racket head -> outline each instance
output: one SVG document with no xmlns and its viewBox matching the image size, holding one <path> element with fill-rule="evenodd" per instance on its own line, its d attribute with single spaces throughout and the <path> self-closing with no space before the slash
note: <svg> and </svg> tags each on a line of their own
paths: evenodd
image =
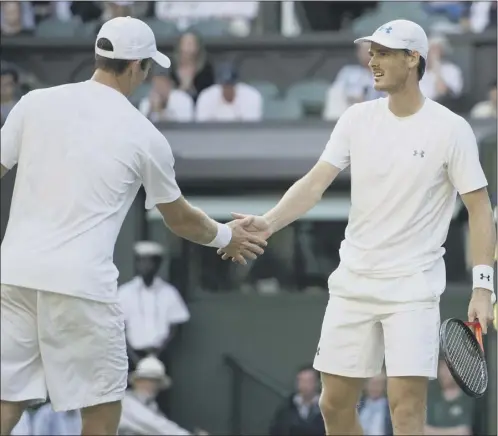
<svg viewBox="0 0 498 436">
<path fill-rule="evenodd" d="M 478 398 L 484 395 L 487 389 L 488 383 L 488 375 L 487 366 L 481 340 L 481 344 L 469 326 L 461 320 L 454 318 L 446 319 L 441 325 L 440 332 L 440 346 L 442 354 L 450 372 L 457 383 L 465 394 L 473 398 Z M 480 325 L 472 324 L 476 329 L 480 331 Z"/>
</svg>

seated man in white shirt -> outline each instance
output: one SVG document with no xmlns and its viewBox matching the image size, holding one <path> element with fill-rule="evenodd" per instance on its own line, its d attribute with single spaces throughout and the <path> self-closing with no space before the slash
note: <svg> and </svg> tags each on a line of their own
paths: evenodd
<svg viewBox="0 0 498 436">
<path fill-rule="evenodd" d="M 138 106 L 141 113 L 154 123 L 161 122 L 192 122 L 194 117 L 194 103 L 190 95 L 183 91 L 178 89 L 174 89 L 174 85 L 167 71 L 155 74 L 152 79 L 152 87 L 148 96 L 143 99 Z"/>
<path fill-rule="evenodd" d="M 261 121 L 262 117 L 263 101 L 262 97 L 258 90 L 251 86 L 244 83 L 239 82 L 237 70 L 232 65 L 225 65 L 220 70 L 218 80 L 218 84 L 213 85 L 203 90 L 198 97 L 196 111 L 196 120 L 200 122 L 252 122 Z"/>
<path fill-rule="evenodd" d="M 171 340 L 178 325 L 187 322 L 191 316 L 177 289 L 157 276 L 162 263 L 164 254 L 163 248 L 160 244 L 149 241 L 139 241 L 135 245 L 136 264 L 138 275 L 130 281 L 122 285 L 119 289 L 119 295 L 124 316 L 130 363 L 133 367 L 137 360 L 152 353 L 162 359 L 162 354 Z"/>
<path fill-rule="evenodd" d="M 442 36 L 435 36 L 429 39 L 429 49 L 426 72 L 420 81 L 420 88 L 424 96 L 441 103 L 446 104 L 453 100 L 461 96 L 463 88 L 463 75 L 460 67 L 446 57 L 451 53 L 452 49 L 450 44 L 446 37 Z"/>
<path fill-rule="evenodd" d="M 167 389 L 171 386 L 171 379 L 166 373 L 164 365 L 155 357 L 150 356 L 143 359 L 138 363 L 136 371 L 131 374 L 130 379 L 131 389 L 127 390 L 124 398 L 122 402 L 122 413 L 119 425 L 119 434 L 136 436 L 147 435 L 169 435 L 173 436 L 190 435 L 190 432 L 182 428 L 162 414 L 156 402 L 156 398 L 160 391 Z M 206 431 L 198 431 L 194 434 L 203 435 L 207 435 Z"/>
<path fill-rule="evenodd" d="M 348 107 L 354 104 L 379 98 L 386 95 L 382 92 L 374 90 L 374 78 L 368 65 L 370 60 L 369 49 L 369 44 L 364 44 L 357 45 L 356 50 L 357 63 L 343 66 L 339 71 L 334 81 L 327 92 L 323 116 L 324 120 L 336 121 Z"/>
</svg>

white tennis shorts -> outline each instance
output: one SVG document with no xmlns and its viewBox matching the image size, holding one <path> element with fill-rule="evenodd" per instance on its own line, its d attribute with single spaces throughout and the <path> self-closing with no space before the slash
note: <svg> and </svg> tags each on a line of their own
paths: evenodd
<svg viewBox="0 0 498 436">
<path fill-rule="evenodd" d="M 123 399 L 127 383 L 128 365 L 123 317 L 119 304 L 107 304 L 60 294 L 17 287 L 1 284 L 1 401 L 26 401 L 31 403 L 44 402 L 48 392 L 54 411 L 73 410 Z"/>
<path fill-rule="evenodd" d="M 439 308 L 439 296 L 444 289 L 445 279 L 433 271 L 399 279 L 375 279 L 359 276 L 341 266 L 329 278 L 330 297 L 322 325 L 321 335 L 314 362 L 314 368 L 320 372 L 347 377 L 362 378 L 370 378 L 380 373 L 385 359 L 387 376 L 420 376 L 432 379 L 437 377 L 440 317 Z M 408 299 L 416 300 L 413 296 L 417 291 L 420 296 L 419 301 L 409 301 Z M 385 301 L 381 302 L 382 295 L 386 295 Z M 434 276 L 436 280 L 430 281 Z"/>
</svg>

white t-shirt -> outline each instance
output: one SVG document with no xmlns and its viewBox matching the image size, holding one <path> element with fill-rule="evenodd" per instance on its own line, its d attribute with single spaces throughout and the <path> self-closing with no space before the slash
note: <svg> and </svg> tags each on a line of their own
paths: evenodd
<svg viewBox="0 0 498 436">
<path fill-rule="evenodd" d="M 358 274 L 374 277 L 398 277 L 407 276 L 431 269 L 446 251 L 441 247 L 446 239 L 456 200 L 456 193 L 464 194 L 485 187 L 487 183 L 479 159 L 475 135 L 467 121 L 436 102 L 426 99 L 423 107 L 414 115 L 403 118 L 396 117 L 388 108 L 388 99 L 384 98 L 354 105 L 340 118 L 320 159 L 342 170 L 351 164 L 351 207 L 348 225 L 340 250 L 341 262 L 350 270 Z"/>
<path fill-rule="evenodd" d="M 217 84 L 211 86 L 202 91 L 199 95 L 196 106 L 196 120 L 202 122 L 218 121 L 219 122 L 242 121 L 260 121 L 262 118 L 263 100 L 260 92 L 253 87 L 243 83 L 237 83 L 235 86 L 235 97 L 233 102 L 229 103 L 222 97 L 222 86 Z"/>
<path fill-rule="evenodd" d="M 170 334 L 170 330 L 173 325 L 187 322 L 190 318 L 189 312 L 182 298 L 177 289 L 157 276 L 150 287 L 146 287 L 141 277 L 136 277 L 119 288 L 119 295 L 125 320 L 127 339 L 131 347 L 138 350 L 156 347 L 160 347 Z"/>
<path fill-rule="evenodd" d="M 1 246 L 1 283 L 66 294 L 103 302 L 117 302 L 117 285 L 118 271 L 113 262 L 114 246 L 123 221 L 142 183 L 147 193 L 146 208 L 152 208 L 157 204 L 175 201 L 181 194 L 175 179 L 173 154 L 167 140 L 122 94 L 107 86 L 92 80 L 29 92 L 14 108 L 1 130 L 1 164 L 10 169 L 17 163 L 18 167 L 7 230 Z"/>
<path fill-rule="evenodd" d="M 151 112 L 151 106 L 149 98 L 147 97 L 142 100 L 139 105 L 139 109 L 141 113 L 153 122 L 158 122 L 163 120 L 171 122 L 192 122 L 194 118 L 194 103 L 190 95 L 183 91 L 174 89 L 170 93 L 167 104 L 163 111 L 161 113 Z"/>
</svg>

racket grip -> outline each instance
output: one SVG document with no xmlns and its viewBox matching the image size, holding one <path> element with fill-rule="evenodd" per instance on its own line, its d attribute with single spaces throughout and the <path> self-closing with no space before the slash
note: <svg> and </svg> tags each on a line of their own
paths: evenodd
<svg viewBox="0 0 498 436">
<path fill-rule="evenodd" d="M 477 340 L 482 349 L 484 350 L 482 334 L 482 328 L 479 321 L 474 321 L 472 322 L 465 322 L 466 325 L 474 328 L 474 333 Z"/>
<path fill-rule="evenodd" d="M 470 327 L 477 327 L 477 326 L 481 327 L 479 321 L 473 321 L 471 322 L 465 322 L 465 326 L 466 325 Z"/>
</svg>

